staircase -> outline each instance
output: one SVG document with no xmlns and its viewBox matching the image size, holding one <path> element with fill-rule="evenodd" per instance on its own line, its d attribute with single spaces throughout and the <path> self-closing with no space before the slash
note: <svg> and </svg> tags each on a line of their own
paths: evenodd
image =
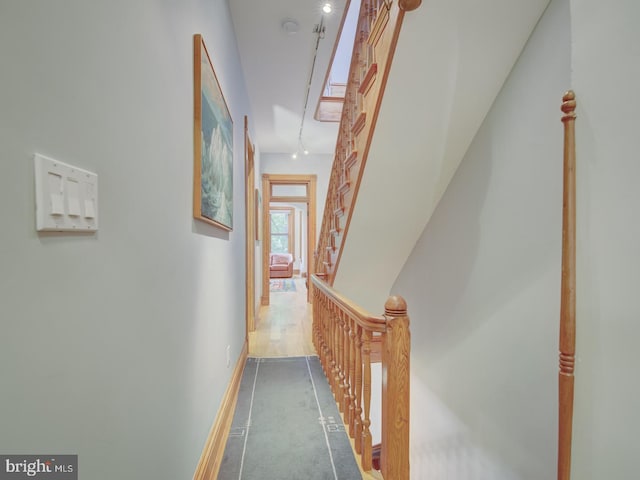
<svg viewBox="0 0 640 480">
<path fill-rule="evenodd" d="M 349 222 L 366 160 L 391 63 L 405 13 L 418 7 L 422 0 L 392 2 L 383 0 L 362 0 L 348 81 L 345 90 L 338 137 L 318 246 L 315 255 L 315 269 L 329 284 L 333 282 L 348 229 Z"/>
<path fill-rule="evenodd" d="M 458 166 L 548 2 L 544 0 L 513 2 L 490 0 L 486 2 L 436 0 L 405 15 L 400 3 L 393 1 L 387 16 L 383 13 L 359 26 L 352 71 L 360 72 L 348 88 L 352 97 L 362 102 L 361 107 L 345 108 L 322 228 L 322 233 L 316 253 L 316 272 L 327 273 L 326 280 L 339 291 L 371 311 L 379 309 L 380 301 L 388 296 L 397 277 L 456 171 Z M 366 81 L 370 78 L 374 79 L 368 91 Z M 509 19 L 508 29 L 503 22 L 504 17 Z M 356 133 L 363 119 L 364 128 Z M 374 56 L 371 62 L 366 61 L 367 55 Z"/>
</svg>

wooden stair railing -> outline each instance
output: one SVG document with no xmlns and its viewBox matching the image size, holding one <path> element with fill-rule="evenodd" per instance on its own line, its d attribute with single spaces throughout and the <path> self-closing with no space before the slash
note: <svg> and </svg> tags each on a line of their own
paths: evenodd
<svg viewBox="0 0 640 480">
<path fill-rule="evenodd" d="M 331 171 L 323 219 L 315 257 L 315 271 L 325 273 L 327 282 L 332 286 L 339 261 L 356 197 L 372 138 L 377 117 L 405 12 L 413 10 L 421 4 L 421 0 L 362 0 L 349 73 L 342 110 L 333 166 Z"/>
<path fill-rule="evenodd" d="M 380 471 L 385 480 L 409 480 L 410 334 L 406 303 L 402 297 L 392 296 L 385 302 L 385 315 L 373 316 L 342 296 L 317 276 L 313 274 L 313 342 L 341 413 L 364 472 L 371 472 L 373 449 L 371 431 L 371 399 L 372 391 L 371 366 L 375 345 L 379 346 L 382 369 L 382 431 L 380 461 Z"/>
</svg>

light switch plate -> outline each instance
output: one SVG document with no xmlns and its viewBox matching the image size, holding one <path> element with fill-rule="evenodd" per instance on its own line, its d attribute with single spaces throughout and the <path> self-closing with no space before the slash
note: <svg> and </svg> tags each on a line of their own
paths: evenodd
<svg viewBox="0 0 640 480">
<path fill-rule="evenodd" d="M 98 228 L 98 179 L 97 174 L 35 153 L 36 223 L 37 231 L 95 232 Z"/>
</svg>

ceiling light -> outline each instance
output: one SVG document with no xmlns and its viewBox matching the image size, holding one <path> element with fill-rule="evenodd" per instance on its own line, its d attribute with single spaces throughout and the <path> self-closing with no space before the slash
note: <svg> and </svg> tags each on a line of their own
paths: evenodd
<svg viewBox="0 0 640 480">
<path fill-rule="evenodd" d="M 292 159 L 297 159 L 299 154 L 301 153 L 305 155 L 305 156 L 309 154 L 309 150 L 303 145 L 302 140 L 300 137 L 298 140 L 298 145 L 297 149 L 291 156 Z"/>
<path fill-rule="evenodd" d="M 292 35 L 296 34 L 299 30 L 299 24 L 296 20 L 288 18 L 282 21 L 281 27 L 286 34 L 288 35 Z"/>
<path fill-rule="evenodd" d="M 322 8 L 323 12 L 329 14 L 327 13 L 331 13 L 332 9 L 332 7 L 331 3 L 325 3 L 323 7 Z"/>
</svg>

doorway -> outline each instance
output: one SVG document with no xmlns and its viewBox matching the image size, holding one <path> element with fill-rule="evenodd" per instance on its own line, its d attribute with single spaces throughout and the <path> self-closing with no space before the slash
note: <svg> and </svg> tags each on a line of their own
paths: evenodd
<svg viewBox="0 0 640 480">
<path fill-rule="evenodd" d="M 311 300 L 309 279 L 312 274 L 315 264 L 313 260 L 314 256 L 316 236 L 316 175 L 299 175 L 263 174 L 262 179 L 264 207 L 262 211 L 263 240 L 262 259 L 262 286 L 261 305 L 270 305 L 270 287 L 269 283 L 270 277 L 269 267 L 271 248 L 271 241 L 270 206 L 273 203 L 302 204 L 306 205 L 306 248 L 302 258 L 306 269 L 307 283 L 307 303 Z"/>
</svg>

